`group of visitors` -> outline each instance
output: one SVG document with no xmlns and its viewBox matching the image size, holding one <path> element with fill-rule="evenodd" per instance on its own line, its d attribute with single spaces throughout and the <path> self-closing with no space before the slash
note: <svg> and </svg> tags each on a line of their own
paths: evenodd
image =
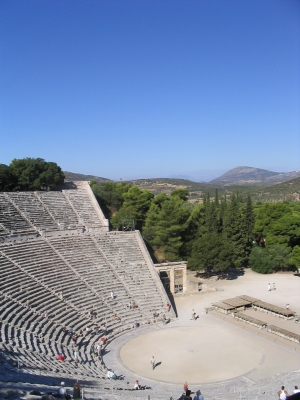
<svg viewBox="0 0 300 400">
<path fill-rule="evenodd" d="M 295 386 L 294 388 L 293 395 L 288 395 L 290 394 L 286 391 L 284 385 L 283 387 L 282 385 L 281 390 L 278 391 L 278 394 L 279 400 L 285 400 L 289 398 L 294 398 L 294 397 L 298 399 L 298 397 L 299 395 L 299 400 L 300 398 L 300 391 L 298 387 L 299 386 Z M 298 394 L 298 395 L 297 397 L 296 394 Z"/>
<path fill-rule="evenodd" d="M 137 306 L 135 302 L 134 301 L 130 301 L 127 305 L 127 307 L 131 310 L 133 310 L 137 308 Z"/>
<path fill-rule="evenodd" d="M 60 386 L 57 391 L 57 396 L 54 396 L 64 399 L 69 400 L 72 398 L 65 386 L 65 382 L 61 382 Z M 81 388 L 79 382 L 77 382 L 74 384 L 73 391 L 73 399 L 81 399 Z"/>
<path fill-rule="evenodd" d="M 134 383 L 133 389 L 136 390 L 140 390 L 151 389 L 150 387 L 146 386 L 144 386 L 140 385 L 139 381 L 137 379 Z"/>
<path fill-rule="evenodd" d="M 180 396 L 178 400 L 204 400 L 204 396 L 202 395 L 200 390 L 197 390 L 197 391 L 194 397 L 191 396 L 192 393 L 191 390 L 189 390 L 187 382 L 185 382 L 183 386 L 184 391 L 182 395 Z"/>
<path fill-rule="evenodd" d="M 270 283 L 268 283 L 268 291 L 273 291 L 271 290 L 275 291 L 276 289 L 275 283 L 273 283 L 273 287 L 272 288 Z"/>
</svg>

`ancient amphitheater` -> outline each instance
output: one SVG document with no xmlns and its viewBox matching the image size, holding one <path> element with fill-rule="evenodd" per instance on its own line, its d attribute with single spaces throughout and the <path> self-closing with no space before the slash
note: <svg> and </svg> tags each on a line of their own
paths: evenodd
<svg viewBox="0 0 300 400">
<path fill-rule="evenodd" d="M 62 379 L 70 389 L 76 380 L 80 381 L 85 399 L 176 399 L 180 397 L 184 380 L 188 382 L 193 392 L 200 388 L 206 399 L 276 399 L 279 387 L 284 384 L 291 393 L 294 385 L 300 386 L 300 324 L 296 323 L 300 314 L 300 278 L 292 274 L 275 275 L 276 291 L 267 292 L 268 277 L 248 271 L 242 276 L 234 276 L 228 281 L 208 282 L 206 293 L 176 295 L 174 307 L 167 313 L 166 304 L 169 300 L 139 232 L 109 232 L 108 224 L 88 184 L 83 182 L 69 185 L 65 190 L 49 192 L 28 192 L 0 193 L 0 293 L 1 299 L 0 384 L 5 390 L 18 389 L 22 398 L 34 398 L 28 394 L 33 389 L 46 393 L 55 392 Z M 239 299 L 244 295 L 262 300 L 248 308 L 243 305 L 244 313 L 232 312 L 226 299 Z M 91 350 L 103 336 L 106 340 L 100 357 L 93 357 Z M 136 379 L 151 389 L 132 391 L 133 383 Z M 291 316 L 279 311 L 288 301 L 294 311 Z M 111 380 L 106 378 L 108 367 L 123 379 Z M 157 367 L 152 371 L 149 359 L 155 355 Z M 168 324 L 163 324 L 160 317 L 164 314 L 171 320 Z M 75 349 L 71 332 L 79 334 Z M 262 304 L 274 304 L 277 308 L 271 311 Z M 197 320 L 190 320 L 193 308 L 198 316 Z M 74 358 L 74 349 L 78 352 L 78 364 Z M 58 354 L 63 354 L 64 361 L 57 360 Z"/>
</svg>

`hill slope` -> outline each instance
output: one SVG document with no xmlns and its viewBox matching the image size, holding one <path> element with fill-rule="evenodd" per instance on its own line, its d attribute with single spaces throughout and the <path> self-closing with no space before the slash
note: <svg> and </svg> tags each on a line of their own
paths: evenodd
<svg viewBox="0 0 300 400">
<path fill-rule="evenodd" d="M 217 178 L 209 182 L 210 184 L 231 185 L 272 185 L 276 183 L 280 183 L 294 178 L 300 177 L 300 171 L 297 171 L 285 173 L 280 173 L 252 167 L 241 166 L 232 169 L 228 171 L 224 174 Z"/>
<path fill-rule="evenodd" d="M 65 180 L 68 181 L 89 181 L 94 180 L 100 183 L 105 182 L 110 180 L 106 178 L 89 175 L 86 175 L 78 173 L 74 173 L 66 171 L 62 171 L 65 175 Z"/>
<path fill-rule="evenodd" d="M 262 189 L 254 190 L 252 194 L 252 198 L 256 203 L 257 201 L 264 202 L 290 201 L 295 201 L 300 200 L 300 177 L 278 184 L 273 185 Z"/>
</svg>

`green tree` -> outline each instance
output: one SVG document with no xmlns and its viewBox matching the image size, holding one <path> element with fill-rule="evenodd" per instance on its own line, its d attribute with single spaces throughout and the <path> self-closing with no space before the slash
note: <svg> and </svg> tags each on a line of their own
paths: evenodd
<svg viewBox="0 0 300 400">
<path fill-rule="evenodd" d="M 257 272 L 266 274 L 281 270 L 291 269 L 291 261 L 290 263 L 291 249 L 289 248 L 276 244 L 272 246 L 267 246 L 266 248 L 262 248 L 258 246 L 254 246 L 250 255 L 249 260 L 249 264 L 252 269 Z"/>
<path fill-rule="evenodd" d="M 52 162 L 47 162 L 43 159 L 39 158 L 26 158 L 22 159 L 14 159 L 11 163 L 9 168 L 11 179 L 12 190 L 19 191 L 35 190 L 39 190 L 43 187 L 53 187 L 60 185 L 64 183 L 64 175 L 60 167 L 56 163 Z"/>
<path fill-rule="evenodd" d="M 134 219 L 136 224 L 136 229 L 142 230 L 146 216 L 147 212 L 150 208 L 151 202 L 154 196 L 153 193 L 147 190 L 142 190 L 135 186 L 131 186 L 128 191 L 122 194 L 124 201 L 122 206 L 116 214 L 111 218 L 111 223 L 114 228 L 120 229 L 122 225 L 122 219 Z"/>
<path fill-rule="evenodd" d="M 293 248 L 292 253 L 290 259 L 290 264 L 294 266 L 295 268 L 300 269 L 300 246 L 297 245 Z"/>
<path fill-rule="evenodd" d="M 172 261 L 176 261 L 181 259 L 181 252 L 183 245 L 183 239 L 184 233 L 187 228 L 190 211 L 181 195 L 168 196 L 164 194 L 159 194 L 153 201 L 147 215 L 145 226 L 143 233 L 144 238 L 156 249 L 160 249 L 164 254 L 165 260 Z"/>
<path fill-rule="evenodd" d="M 266 203 L 260 206 L 256 211 L 256 217 L 253 231 L 256 238 L 265 237 L 267 245 L 281 244 L 285 246 L 289 245 L 292 246 L 296 245 L 300 239 L 300 212 L 290 204 L 281 202 L 279 203 Z"/>
<path fill-rule="evenodd" d="M 10 170 L 8 166 L 4 164 L 0 164 L 0 191 L 9 191 L 11 187 L 11 183 Z"/>
<path fill-rule="evenodd" d="M 238 201 L 237 196 L 233 194 L 230 199 L 230 203 L 228 204 L 224 220 L 224 228 L 223 230 L 224 238 L 230 247 L 232 252 L 232 261 L 234 266 L 238 267 L 242 266 L 246 264 L 248 260 L 247 243 L 247 238 L 245 234 L 245 222 L 242 217 L 241 212 Z"/>
<path fill-rule="evenodd" d="M 216 233 L 207 233 L 195 240 L 192 247 L 192 251 L 191 255 L 188 259 L 188 265 L 189 269 L 194 270 L 219 271 L 223 271 L 227 270 L 231 263 L 230 249 L 228 246 L 227 242 L 223 241 L 221 236 Z"/>
<path fill-rule="evenodd" d="M 95 195 L 100 206 L 106 217 L 109 219 L 116 214 L 116 212 L 120 209 L 124 202 L 123 194 L 127 192 L 133 186 L 131 183 L 123 182 L 119 183 L 111 181 L 100 183 L 95 182 L 97 181 L 92 181 L 90 185 Z"/>
<path fill-rule="evenodd" d="M 172 197 L 176 196 L 180 198 L 181 200 L 186 201 L 187 201 L 188 195 L 188 190 L 186 189 L 177 189 L 173 191 L 172 190 L 171 195 Z"/>
</svg>

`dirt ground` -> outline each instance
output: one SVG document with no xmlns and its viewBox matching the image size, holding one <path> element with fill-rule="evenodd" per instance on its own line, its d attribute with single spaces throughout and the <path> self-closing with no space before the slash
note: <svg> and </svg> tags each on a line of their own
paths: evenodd
<svg viewBox="0 0 300 400">
<path fill-rule="evenodd" d="M 163 382 L 178 383 L 187 380 L 190 384 L 220 382 L 241 377 L 254 382 L 274 375 L 281 372 L 286 372 L 299 369 L 300 365 L 300 345 L 278 337 L 260 329 L 215 312 L 204 313 L 204 309 L 213 303 L 224 299 L 241 295 L 248 295 L 284 308 L 288 302 L 291 310 L 300 315 L 300 277 L 290 273 L 279 273 L 271 275 L 261 275 L 247 269 L 244 274 L 239 275 L 230 280 L 221 280 L 210 284 L 219 290 L 200 294 L 177 296 L 175 299 L 178 316 L 177 320 L 156 330 L 138 336 L 130 340 L 120 349 L 119 356 L 124 367 L 142 377 Z M 255 312 L 256 318 L 300 334 L 300 324 L 270 316 L 262 312 Z M 158 365 L 153 372 L 151 368 L 150 359 L 153 354 Z M 268 282 L 277 286 L 275 291 L 267 292 Z M 193 308 L 199 317 L 196 321 L 191 321 L 191 315 Z M 249 313 L 255 313 L 251 309 Z"/>
</svg>

